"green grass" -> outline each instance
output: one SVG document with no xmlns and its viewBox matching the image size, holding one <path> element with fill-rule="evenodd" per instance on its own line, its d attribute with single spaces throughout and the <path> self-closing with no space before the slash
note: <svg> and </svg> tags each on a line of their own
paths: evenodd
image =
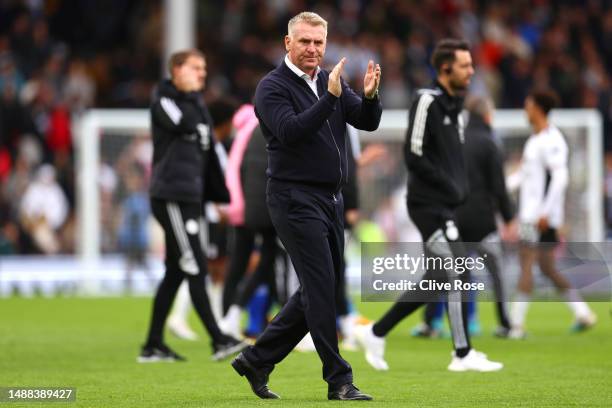
<svg viewBox="0 0 612 408">
<path fill-rule="evenodd" d="M 148 323 L 151 299 L 137 298 L 86 299 L 78 298 L 36 299 L 0 299 L 0 386 L 64 386 L 77 388 L 77 402 L 68 406 L 99 407 L 147 407 L 328 406 L 338 404 L 326 401 L 326 385 L 321 378 L 321 365 L 315 353 L 303 354 L 293 353 L 272 373 L 270 387 L 284 398 L 279 401 L 261 401 L 252 395 L 245 380 L 236 375 L 227 362 L 215 363 L 211 362 L 208 341 L 188 342 L 167 337 L 169 344 L 188 357 L 188 363 L 138 365 L 135 360 Z M 556 303 L 533 303 L 529 312 L 530 338 L 525 341 L 508 341 L 495 339 L 489 334 L 494 327 L 491 304 L 480 304 L 480 313 L 485 335 L 474 339 L 474 347 L 488 353 L 491 358 L 505 363 L 504 371 L 496 373 L 450 373 L 445 368 L 449 362 L 450 344 L 449 340 L 431 340 L 413 339 L 408 334 L 410 327 L 416 323 L 418 316 L 413 316 L 395 329 L 388 338 L 386 357 L 391 367 L 390 372 L 376 372 L 368 366 L 361 352 L 343 352 L 344 357 L 353 365 L 356 385 L 375 397 L 374 406 L 464 406 L 551 406 L 612 406 L 612 322 L 609 303 L 592 303 L 600 322 L 590 333 L 568 334 L 571 316 L 565 305 Z M 390 304 L 370 303 L 358 306 L 367 317 L 379 317 Z M 192 325 L 202 331 L 192 315 Z M 25 405 L 12 403 L 3 405 L 14 407 Z"/>
</svg>

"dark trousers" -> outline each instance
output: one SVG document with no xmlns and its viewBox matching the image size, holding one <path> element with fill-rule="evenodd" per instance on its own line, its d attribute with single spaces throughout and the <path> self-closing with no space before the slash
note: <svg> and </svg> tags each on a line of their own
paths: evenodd
<svg viewBox="0 0 612 408">
<path fill-rule="evenodd" d="M 217 325 L 210 304 L 206 290 L 205 278 L 207 273 L 207 265 L 204 253 L 204 222 L 202 205 L 195 203 L 183 203 L 152 199 L 151 204 L 153 214 L 164 230 L 166 251 L 165 258 L 165 265 L 166 269 L 164 277 L 160 284 L 154 299 L 152 315 L 147 342 L 147 346 L 154 346 L 163 343 L 163 330 L 169 311 L 182 280 L 187 278 L 191 297 L 194 308 L 214 343 L 220 343 L 225 340 Z"/>
<path fill-rule="evenodd" d="M 338 278 L 338 283 L 336 289 L 336 312 L 338 317 L 343 317 L 348 315 L 349 311 L 349 302 L 347 293 L 346 280 L 346 260 L 343 258 L 342 272 Z"/>
<path fill-rule="evenodd" d="M 318 354 L 323 364 L 323 377 L 331 389 L 352 381 L 352 370 L 349 364 L 340 356 L 336 328 L 336 287 L 343 271 L 344 236 L 343 231 L 343 196 L 303 190 L 296 188 L 290 188 L 279 191 L 269 191 L 267 201 L 272 221 L 294 265 L 300 284 L 298 291 L 293 295 L 274 318 L 254 345 L 245 350 L 245 356 L 254 366 L 270 370 L 287 356 L 300 340 L 310 331 Z"/>
<path fill-rule="evenodd" d="M 474 251 L 479 256 L 483 258 L 485 266 L 491 277 L 495 296 L 496 306 L 496 310 L 499 324 L 503 327 L 509 329 L 510 325 L 508 315 L 506 308 L 504 286 L 502 276 L 502 258 L 501 243 L 497 240 L 491 241 L 492 236 L 498 237 L 495 233 L 489 235 L 479 242 L 473 244 L 471 243 L 467 246 L 469 252 Z"/>
<path fill-rule="evenodd" d="M 452 211 L 428 206 L 409 203 L 408 207 L 410 216 L 421 233 L 424 243 L 424 252 L 426 257 L 454 257 L 467 255 L 460 239 Z M 458 356 L 462 357 L 468 353 L 471 347 L 467 326 L 467 311 L 465 293 L 451 291 L 443 294 L 448 300 L 448 313 L 454 347 Z M 373 327 L 374 334 L 378 336 L 384 336 L 404 318 L 426 303 L 432 301 L 433 294 L 419 289 L 405 292 L 384 316 Z M 453 271 L 428 269 L 422 279 L 448 280 L 452 277 L 465 281 L 469 281 L 469 271 L 457 276 Z"/>
<path fill-rule="evenodd" d="M 271 292 L 274 292 L 274 270 L 277 251 L 276 232 L 273 227 L 256 229 L 238 225 L 234 230 L 230 262 L 224 286 L 223 299 L 223 310 L 225 314 L 233 303 L 244 309 L 259 284 L 269 284 Z M 245 274 L 247 270 L 249 261 L 255 245 L 255 240 L 257 235 L 261 236 L 260 259 L 257 267 L 253 274 L 245 280 Z"/>
</svg>

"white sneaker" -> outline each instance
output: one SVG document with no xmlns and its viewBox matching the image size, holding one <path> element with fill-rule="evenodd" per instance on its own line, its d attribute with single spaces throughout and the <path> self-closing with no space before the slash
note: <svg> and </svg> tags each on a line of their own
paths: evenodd
<svg viewBox="0 0 612 408">
<path fill-rule="evenodd" d="M 479 357 L 486 359 L 488 358 L 487 354 L 484 353 L 476 350 L 472 349 Z M 452 358 L 453 357 L 455 356 L 455 352 L 453 350 L 450 354 Z"/>
<path fill-rule="evenodd" d="M 462 358 L 456 357 L 454 353 L 453 354 L 452 360 L 448 367 L 448 371 L 461 372 L 470 371 L 489 372 L 501 370 L 503 367 L 502 363 L 490 361 L 485 354 L 472 349 L 471 349 L 467 355 Z"/>
<path fill-rule="evenodd" d="M 589 313 L 583 316 L 577 317 L 571 329 L 572 332 L 580 332 L 585 331 L 593 327 L 597 322 L 597 316 L 593 313 L 589 311 Z"/>
<path fill-rule="evenodd" d="M 359 345 L 355 336 L 355 328 L 357 325 L 357 321 L 359 317 L 355 314 L 350 314 L 340 318 L 340 332 L 342 336 L 342 341 L 340 345 L 341 349 L 348 351 L 356 351 L 359 349 Z"/>
<path fill-rule="evenodd" d="M 194 341 L 198 339 L 198 335 L 190 328 L 186 321 L 171 316 L 167 323 L 168 328 L 172 334 L 181 339 L 185 340 Z"/>
<path fill-rule="evenodd" d="M 516 327 L 512 327 L 508 333 L 508 339 L 519 340 L 524 340 L 527 336 L 526 332 L 523 328 L 519 326 L 514 326 Z"/>
<path fill-rule="evenodd" d="M 311 335 L 309 331 L 300 342 L 295 346 L 295 350 L 299 352 L 312 352 L 316 351 L 316 349 Z"/>
<path fill-rule="evenodd" d="M 389 369 L 388 363 L 384 360 L 385 342 L 385 338 L 376 336 L 372 331 L 373 323 L 366 325 L 357 325 L 354 329 L 355 337 L 357 341 L 365 351 L 365 356 L 368 363 L 376 370 L 385 371 Z"/>
<path fill-rule="evenodd" d="M 354 335 L 350 337 L 345 338 L 341 341 L 340 346 L 340 348 L 344 351 L 357 351 L 360 349 L 359 344 L 356 339 Z"/>
<path fill-rule="evenodd" d="M 225 334 L 233 337 L 237 339 L 241 339 L 244 337 L 241 331 L 240 324 L 241 314 L 241 310 L 237 305 L 232 305 L 224 317 L 218 321 L 218 325 L 221 331 Z"/>
</svg>

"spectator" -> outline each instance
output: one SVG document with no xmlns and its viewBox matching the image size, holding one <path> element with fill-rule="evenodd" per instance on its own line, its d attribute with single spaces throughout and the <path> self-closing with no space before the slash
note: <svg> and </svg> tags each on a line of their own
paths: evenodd
<svg viewBox="0 0 612 408">
<path fill-rule="evenodd" d="M 57 254 L 61 249 L 58 233 L 66 220 L 68 213 L 68 204 L 65 196 L 55 179 L 55 170 L 51 165 L 45 164 L 38 169 L 34 181 L 26 188 L 20 207 L 20 213 L 23 227 L 33 240 L 40 252 L 47 254 Z"/>
<path fill-rule="evenodd" d="M 156 281 L 149 269 L 146 259 L 146 255 L 149 245 L 149 236 L 148 225 L 150 214 L 149 198 L 145 187 L 143 183 L 144 178 L 141 170 L 135 166 L 128 171 L 125 181 L 127 192 L 126 197 L 123 201 L 121 207 L 121 222 L 119 228 L 118 236 L 119 246 L 124 254 L 126 259 L 125 280 L 125 288 L 127 293 L 130 293 L 132 289 L 132 276 L 135 269 L 140 267 L 146 274 L 153 288 Z"/>
<path fill-rule="evenodd" d="M 562 97 L 560 108 L 598 108 L 604 119 L 605 151 L 612 151 L 612 80 L 612 6 L 611 2 L 592 1 L 586 5 L 572 0 L 532 2 L 485 2 L 476 0 L 413 3 L 401 0 L 369 0 L 371 1 L 313 2 L 327 20 L 340 22 L 329 31 L 327 53 L 331 62 L 341 53 L 349 57 L 345 77 L 358 81 L 363 62 L 369 58 L 380 59 L 387 72 L 381 93 L 385 108 L 402 108 L 413 96 L 413 91 L 428 84 L 431 72 L 428 61 L 434 42 L 448 36 L 468 38 L 474 51 L 476 71 L 470 93 L 492 98 L 499 108 L 519 108 L 534 83 L 554 88 Z M 28 133 L 42 144 L 44 160 L 54 164 L 58 179 L 70 202 L 69 212 L 73 213 L 74 177 L 66 176 L 74 173 L 70 128 L 74 117 L 90 107 L 147 108 L 152 88 L 160 72 L 162 49 L 163 2 L 104 2 L 88 8 L 78 2 L 56 1 L 52 6 L 40 1 L 0 1 L 0 179 L 11 180 L 12 172 L 17 171 L 20 140 Z M 198 46 L 208 54 L 211 67 L 206 95 L 207 100 L 234 94 L 242 103 L 248 103 L 260 78 L 284 58 L 285 50 L 277 38 L 289 16 L 296 14 L 312 2 L 252 1 L 234 0 L 223 2 L 200 2 L 196 5 Z"/>
</svg>

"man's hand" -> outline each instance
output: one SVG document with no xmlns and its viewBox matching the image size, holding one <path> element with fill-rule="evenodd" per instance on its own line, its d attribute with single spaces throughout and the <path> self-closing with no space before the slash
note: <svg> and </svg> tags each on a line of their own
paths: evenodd
<svg viewBox="0 0 612 408">
<path fill-rule="evenodd" d="M 374 143 L 372 144 L 368 144 L 363 150 L 357 161 L 358 167 L 364 167 L 369 165 L 376 161 L 383 159 L 387 154 L 387 150 L 383 143 Z"/>
<path fill-rule="evenodd" d="M 518 241 L 518 223 L 516 219 L 514 219 L 507 223 L 502 226 L 501 229 L 500 234 L 503 241 L 512 243 Z"/>
<path fill-rule="evenodd" d="M 364 93 L 366 98 L 370 99 L 374 98 L 378 89 L 380 81 L 381 73 L 381 69 L 379 63 L 374 66 L 374 62 L 370 59 L 366 73 L 364 77 Z"/>
<path fill-rule="evenodd" d="M 357 223 L 359 219 L 360 215 L 359 210 L 355 209 L 348 209 L 350 210 L 346 210 L 345 216 L 347 224 L 351 226 L 355 226 Z"/>
<path fill-rule="evenodd" d="M 328 83 L 328 91 L 336 97 L 340 97 L 342 90 L 340 78 L 346 59 L 344 56 L 335 67 L 334 67 L 329 76 Z"/>
<path fill-rule="evenodd" d="M 215 203 L 213 204 L 218 214 L 219 218 L 218 223 L 221 225 L 227 225 L 229 220 L 228 209 L 227 205 L 222 205 Z"/>
<path fill-rule="evenodd" d="M 548 219 L 546 216 L 542 216 L 538 221 L 537 225 L 538 229 L 540 232 L 544 232 L 549 228 Z"/>
</svg>

